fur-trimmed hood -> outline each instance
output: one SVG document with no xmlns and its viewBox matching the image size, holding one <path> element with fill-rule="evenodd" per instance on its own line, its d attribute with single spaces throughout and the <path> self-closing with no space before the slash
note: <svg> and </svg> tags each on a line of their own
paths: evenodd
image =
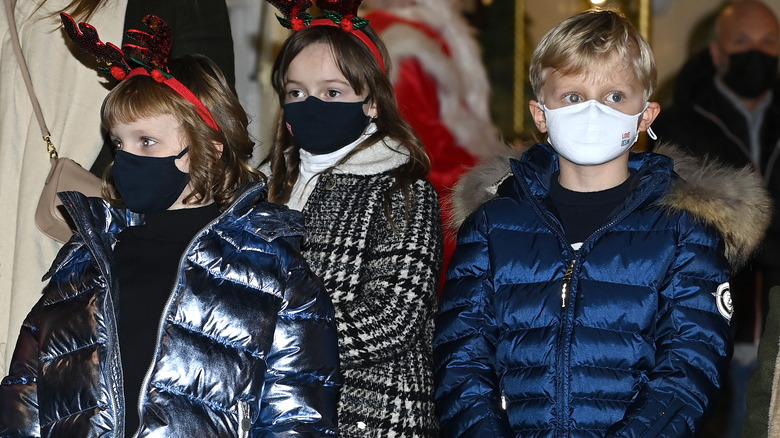
<svg viewBox="0 0 780 438">
<path fill-rule="evenodd" d="M 725 254 L 733 269 L 742 266 L 759 246 L 770 223 L 772 215 L 772 201 L 759 176 L 751 167 L 734 168 L 712 159 L 699 159 L 686 153 L 674 145 L 666 143 L 657 145 L 653 152 L 673 158 L 675 172 L 681 177 L 671 185 L 667 194 L 660 200 L 660 204 L 670 210 L 687 211 L 718 229 L 726 245 Z M 519 159 L 528 148 L 511 149 L 507 154 L 486 159 L 463 175 L 450 194 L 451 206 L 451 221 L 447 225 L 450 232 L 456 231 L 468 215 L 484 203 L 495 197 L 498 186 L 511 175 L 510 158 Z"/>
</svg>

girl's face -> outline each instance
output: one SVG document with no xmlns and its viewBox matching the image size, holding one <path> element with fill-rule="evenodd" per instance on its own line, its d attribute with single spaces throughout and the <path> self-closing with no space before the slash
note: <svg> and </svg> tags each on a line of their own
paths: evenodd
<svg viewBox="0 0 780 438">
<path fill-rule="evenodd" d="M 312 96 L 326 102 L 357 102 L 365 100 L 366 95 L 362 93 L 357 94 L 348 81 L 338 68 L 331 47 L 325 44 L 318 43 L 306 47 L 292 60 L 289 66 L 285 80 L 285 98 L 284 103 L 290 103 L 303 101 Z M 371 117 L 376 117 L 376 105 L 370 100 L 363 108 L 365 114 Z"/>
</svg>

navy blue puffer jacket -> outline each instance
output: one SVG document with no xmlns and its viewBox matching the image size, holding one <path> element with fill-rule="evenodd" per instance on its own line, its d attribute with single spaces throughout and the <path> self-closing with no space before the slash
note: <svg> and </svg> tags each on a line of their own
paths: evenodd
<svg viewBox="0 0 780 438">
<path fill-rule="evenodd" d="M 142 393 L 140 436 L 188 437 L 299 436 L 336 436 L 336 396 L 339 380 L 337 341 L 333 308 L 319 280 L 310 271 L 297 250 L 304 233 L 301 214 L 266 202 L 264 185 L 258 182 L 244 191 L 233 205 L 196 235 L 181 261 L 179 275 L 159 325 L 156 353 Z M 91 436 L 124 437 L 124 409 L 137 409 L 134 402 L 124 400 L 116 322 L 117 289 L 112 247 L 118 232 L 143 220 L 142 216 L 112 208 L 102 200 L 71 192 L 60 194 L 79 231 L 61 250 L 50 271 L 43 295 L 24 322 L 9 373 L 0 386 L 0 437 L 32 436 L 83 437 Z"/>
<path fill-rule="evenodd" d="M 703 198 L 674 172 L 672 159 L 655 153 L 631 154 L 630 165 L 636 181 L 622 207 L 577 250 L 572 248 L 547 200 L 550 179 L 558 168 L 557 157 L 548 145 L 536 145 L 517 160 L 511 160 L 511 172 L 498 187 L 495 196 L 475 210 L 460 227 L 458 246 L 449 269 L 438 316 L 434 346 L 437 404 L 445 437 L 693 437 L 717 395 L 721 373 L 729 357 L 730 313 L 726 251 L 720 232 L 701 213 Z M 769 203 L 758 179 L 746 170 L 740 175 L 751 190 L 735 197 L 754 195 L 763 203 L 755 211 L 767 216 Z M 767 225 L 767 217 L 760 218 L 756 227 L 753 246 Z M 739 174 L 726 172 L 721 183 L 739 184 Z M 465 197 L 475 197 L 479 191 L 461 188 Z M 711 181 L 708 189 L 715 193 L 724 188 Z M 733 223 L 734 231 L 750 223 L 745 216 L 745 223 Z"/>
</svg>

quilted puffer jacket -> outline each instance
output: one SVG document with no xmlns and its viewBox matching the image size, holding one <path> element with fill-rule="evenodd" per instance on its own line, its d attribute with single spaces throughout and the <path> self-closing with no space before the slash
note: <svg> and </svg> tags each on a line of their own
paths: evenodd
<svg viewBox="0 0 780 438">
<path fill-rule="evenodd" d="M 124 409 L 141 409 L 141 426 L 137 435 L 167 437 L 336 436 L 336 405 L 339 381 L 337 340 L 333 307 L 322 286 L 297 251 L 304 232 L 301 214 L 266 202 L 264 183 L 256 183 L 245 190 L 231 206 L 196 235 L 181 260 L 178 278 L 160 321 L 156 353 L 148 372 L 139 407 L 124 398 L 116 325 L 118 293 L 112 247 L 120 230 L 142 222 L 142 216 L 110 207 L 106 202 L 70 191 L 60 196 L 79 229 L 62 249 L 45 279 L 49 279 L 42 297 L 23 324 L 8 376 L 0 384 L 0 436 L 101 437 L 124 437 Z"/>
<path fill-rule="evenodd" d="M 547 199 L 550 180 L 558 168 L 557 156 L 548 145 L 535 145 L 519 158 L 474 169 L 457 190 L 455 218 L 464 218 L 438 313 L 434 347 L 436 398 L 444 437 L 694 437 L 717 396 L 722 372 L 728 361 L 731 306 L 728 285 L 729 268 L 726 256 L 735 264 L 744 260 L 760 240 L 769 220 L 772 205 L 758 178 L 750 169 L 735 170 L 712 164 L 700 169 L 688 156 L 674 161 L 682 178 L 673 170 L 673 160 L 657 153 L 631 154 L 629 167 L 636 177 L 623 206 L 577 250 L 573 249 Z"/>
</svg>

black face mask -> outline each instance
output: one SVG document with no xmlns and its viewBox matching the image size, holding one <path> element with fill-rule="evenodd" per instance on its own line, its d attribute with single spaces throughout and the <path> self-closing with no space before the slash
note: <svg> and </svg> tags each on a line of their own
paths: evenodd
<svg viewBox="0 0 780 438">
<path fill-rule="evenodd" d="M 759 50 L 750 50 L 750 51 L 735 53 L 729 55 L 729 67 L 722 79 L 727 86 L 738 95 L 745 98 L 754 98 L 759 96 L 768 90 L 774 83 L 778 75 L 778 57 L 769 55 Z"/>
<path fill-rule="evenodd" d="M 363 105 L 369 101 L 369 96 L 363 102 L 326 102 L 312 96 L 303 101 L 283 104 L 284 116 L 288 128 L 299 147 L 313 154 L 325 154 L 333 152 L 346 146 L 358 139 L 372 119 L 363 112 Z"/>
<path fill-rule="evenodd" d="M 162 157 L 150 157 L 134 155 L 122 150 L 117 151 L 112 171 L 115 184 L 122 199 L 129 210 L 139 213 L 155 213 L 165 210 L 175 202 L 189 182 L 190 178 L 189 173 L 182 172 L 176 166 L 174 161 L 182 157 L 189 151 L 187 147 L 176 156 Z"/>
</svg>

